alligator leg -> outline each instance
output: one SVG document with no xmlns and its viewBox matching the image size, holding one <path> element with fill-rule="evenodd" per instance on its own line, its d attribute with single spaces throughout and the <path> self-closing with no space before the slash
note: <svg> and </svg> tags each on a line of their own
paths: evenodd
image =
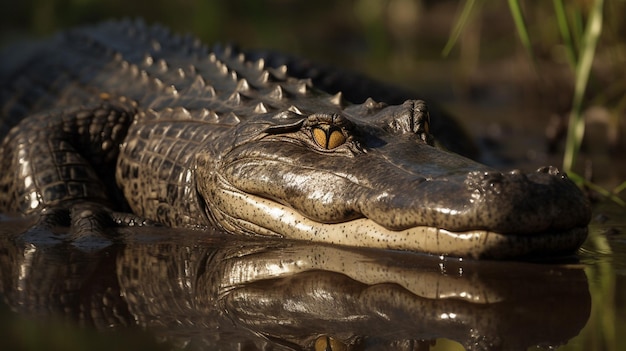
<svg viewBox="0 0 626 351">
<path fill-rule="evenodd" d="M 120 145 L 124 138 L 135 113 L 134 104 L 123 99 L 113 101 L 106 99 L 92 104 L 55 110 L 26 117 L 16 127 L 11 130 L 0 147 L 0 166 L 4 171 L 0 177 L 0 211 L 41 215 L 37 226 L 43 228 L 70 225 L 70 240 L 76 240 L 104 232 L 104 228 L 116 224 L 143 224 L 143 220 L 113 211 L 125 211 L 123 197 L 115 185 L 115 167 Z"/>
</svg>

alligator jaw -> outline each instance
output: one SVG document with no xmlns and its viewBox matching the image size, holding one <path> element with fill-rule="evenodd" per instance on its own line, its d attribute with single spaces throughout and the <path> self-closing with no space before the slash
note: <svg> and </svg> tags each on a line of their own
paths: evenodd
<svg viewBox="0 0 626 351">
<path fill-rule="evenodd" d="M 544 254 L 571 254 L 583 243 L 587 236 L 587 227 L 575 227 L 567 230 L 543 232 L 532 235 L 521 235 L 503 234 L 486 230 L 472 230 L 456 232 L 429 226 L 419 226 L 397 231 L 388 229 L 367 218 L 361 218 L 339 223 L 320 223 L 307 218 L 291 208 L 262 197 L 242 193 L 233 189 L 221 189 L 216 192 L 214 200 L 221 205 L 221 225 L 231 232 L 243 232 L 325 243 L 362 247 L 413 251 L 443 256 L 463 257 L 478 259 L 498 259 L 537 256 Z"/>
</svg>

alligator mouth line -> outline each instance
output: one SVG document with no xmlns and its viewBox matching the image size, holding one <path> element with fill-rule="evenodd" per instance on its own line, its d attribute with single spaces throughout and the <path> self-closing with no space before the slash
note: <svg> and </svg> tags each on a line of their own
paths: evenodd
<svg viewBox="0 0 626 351">
<path fill-rule="evenodd" d="M 292 239 L 341 245 L 422 252 L 436 255 L 482 259 L 488 258 L 495 259 L 537 256 L 548 253 L 573 253 L 583 242 L 587 236 L 587 227 L 576 227 L 565 230 L 544 232 L 531 235 L 504 234 L 486 230 L 451 231 L 431 226 L 417 226 L 397 231 L 388 229 L 367 218 L 360 218 L 338 223 L 320 223 L 308 218 L 292 208 L 266 198 L 250 194 L 244 194 L 234 190 L 221 188 L 215 194 L 219 199 L 221 210 L 228 218 L 222 225 L 233 226 L 250 233 L 262 233 L 269 236 L 277 236 Z"/>
</svg>

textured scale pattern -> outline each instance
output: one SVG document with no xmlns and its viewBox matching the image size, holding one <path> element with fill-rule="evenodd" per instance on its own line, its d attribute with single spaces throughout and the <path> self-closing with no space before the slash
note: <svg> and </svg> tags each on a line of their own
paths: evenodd
<svg viewBox="0 0 626 351">
<path fill-rule="evenodd" d="M 287 78 L 286 67 L 266 68 L 262 59 L 252 62 L 246 61 L 243 54 L 232 52 L 230 48 L 221 48 L 215 54 L 191 36 L 178 36 L 159 26 L 148 27 L 142 21 L 106 22 L 96 27 L 80 28 L 58 35 L 46 50 L 45 60 L 18 77 L 8 77 L 6 81 L 14 81 L 11 95 L 3 92 L 4 130 L 19 123 L 3 146 L 2 153 L 18 155 L 15 159 L 4 158 L 2 164 L 5 169 L 14 169 L 20 175 L 6 174 L 0 180 L 0 206 L 16 212 L 33 213 L 44 207 L 59 205 L 66 199 L 85 199 L 120 207 L 106 195 L 113 187 L 113 175 L 109 170 L 117 168 L 117 183 L 122 187 L 131 208 L 134 212 L 172 226 L 207 225 L 207 218 L 197 214 L 205 212 L 198 201 L 194 183 L 193 158 L 201 145 L 217 140 L 224 133 L 231 133 L 242 119 L 290 107 L 295 110 L 324 106 L 337 111 L 346 106 L 340 94 L 332 96 L 311 90 L 311 81 Z M 30 145 L 20 134 L 32 137 L 32 130 L 47 134 L 51 123 L 76 123 L 67 132 L 92 137 L 100 134 L 103 140 L 84 140 L 62 135 L 45 150 L 33 149 L 43 158 L 51 152 L 58 157 L 42 160 L 28 156 L 37 165 L 19 165 L 22 155 L 12 149 Z M 55 111 L 67 106 L 88 106 L 87 111 L 99 104 L 104 104 L 96 113 L 64 111 L 59 115 L 44 113 L 32 120 L 23 117 L 51 110 Z M 116 146 L 125 138 L 118 158 Z M 67 174 L 50 174 L 57 170 L 67 169 Z M 78 156 L 77 148 L 86 159 L 71 159 Z M 82 151 L 86 146 L 91 150 L 85 155 Z M 14 184 L 15 179 L 23 180 L 23 184 Z M 72 140 L 72 145 L 62 140 Z"/>
<path fill-rule="evenodd" d="M 327 94 L 338 86 L 337 71 L 325 69 L 307 79 L 292 77 L 289 67 L 298 75 L 312 70 L 302 61 L 275 66 L 273 54 L 258 60 L 231 47 L 206 47 L 192 37 L 174 35 L 160 26 L 146 26 L 142 21 L 124 21 L 68 30 L 49 40 L 0 56 L 0 167 L 7 170 L 0 175 L 0 211 L 24 214 L 41 214 L 37 226 L 70 225 L 69 241 L 85 241 L 108 225 L 157 222 L 174 227 L 218 227 L 231 233 L 274 236 L 336 244 L 408 250 L 466 257 L 503 257 L 575 251 L 585 239 L 591 211 L 585 198 L 568 177 L 550 166 L 525 175 L 518 171 L 502 172 L 434 146 L 431 128 L 451 130 L 444 140 L 455 140 L 457 127 L 431 124 L 429 110 L 423 101 L 409 99 L 393 106 L 358 95 L 360 91 L 373 91 L 376 95 L 397 94 L 383 86 L 366 87 L 367 79 L 346 79 L 359 86 L 349 93 L 356 105 L 345 100 L 342 93 Z"/>
</svg>

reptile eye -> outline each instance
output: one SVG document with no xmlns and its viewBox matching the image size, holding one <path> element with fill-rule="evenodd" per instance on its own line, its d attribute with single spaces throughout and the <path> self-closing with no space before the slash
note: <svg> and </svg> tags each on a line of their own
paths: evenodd
<svg viewBox="0 0 626 351">
<path fill-rule="evenodd" d="M 312 129 L 313 138 L 318 145 L 319 146 L 324 149 L 330 150 L 335 148 L 345 143 L 346 139 L 345 135 L 343 133 L 339 127 L 333 127 L 326 125 L 319 125 Z"/>
<path fill-rule="evenodd" d="M 347 345 L 340 341 L 332 337 L 327 336 L 323 335 L 317 338 L 315 342 L 314 347 L 315 351 L 344 351 L 348 349 Z"/>
</svg>

